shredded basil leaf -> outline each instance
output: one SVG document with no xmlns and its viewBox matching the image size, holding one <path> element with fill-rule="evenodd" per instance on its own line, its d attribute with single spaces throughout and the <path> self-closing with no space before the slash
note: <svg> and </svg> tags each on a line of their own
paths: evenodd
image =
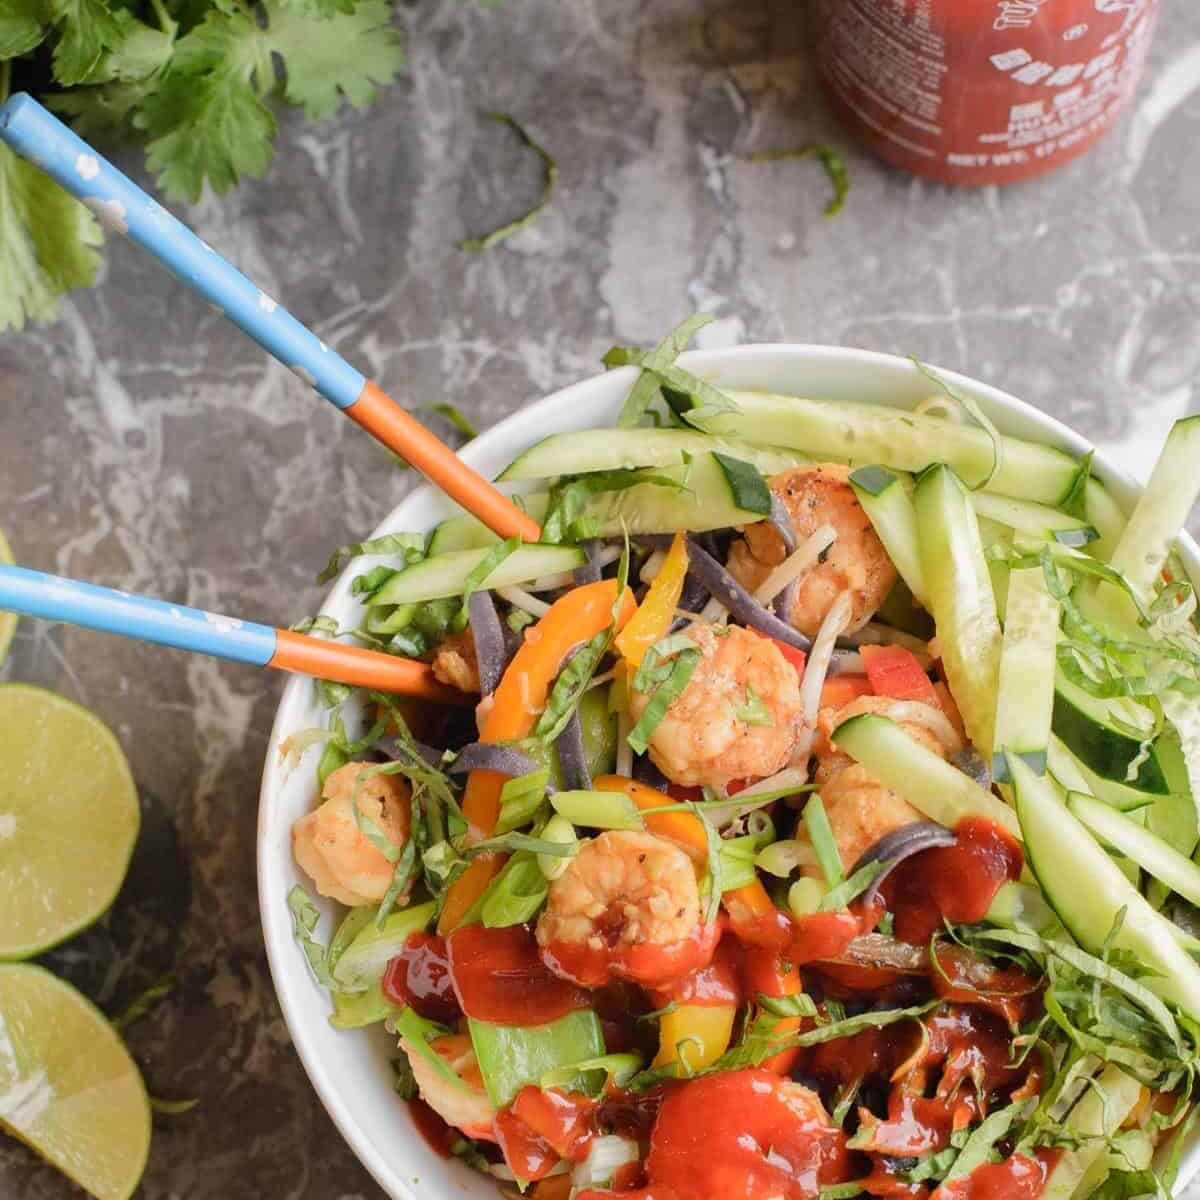
<svg viewBox="0 0 1200 1200">
<path fill-rule="evenodd" d="M 627 736 L 627 743 L 637 754 L 645 753 L 655 730 L 664 717 L 673 700 L 683 692 L 702 656 L 700 650 L 688 639 L 691 648 L 680 651 L 676 655 L 668 676 L 656 687 L 636 724 Z"/>
<path fill-rule="evenodd" d="M 348 544 L 340 547 L 333 552 L 327 565 L 317 578 L 316 583 L 326 583 L 338 574 L 345 562 L 356 557 L 371 555 L 398 555 L 405 566 L 424 557 L 426 540 L 425 535 L 413 533 L 386 534 L 374 539 Z"/>
<path fill-rule="evenodd" d="M 461 434 L 468 442 L 479 436 L 479 432 L 469 419 L 456 407 L 449 403 L 438 403 L 430 406 L 431 410 L 446 419 L 460 435 Z"/>
<path fill-rule="evenodd" d="M 509 557 L 521 547 L 522 541 L 519 536 L 514 536 L 491 547 L 465 578 L 460 608 L 454 622 L 454 629 L 459 632 L 466 628 L 468 621 L 468 603 L 472 594 L 482 588 L 491 574 Z"/>
<path fill-rule="evenodd" d="M 295 885 L 288 894 L 288 906 L 292 916 L 294 937 L 302 950 L 318 983 L 325 988 L 334 989 L 335 984 L 327 968 L 327 950 L 313 936 L 320 919 L 320 914 L 306 891 L 301 885 Z"/>
<path fill-rule="evenodd" d="M 815 144 L 797 148 L 769 150 L 756 152 L 748 156 L 748 161 L 754 164 L 761 164 L 804 159 L 814 157 L 819 161 L 833 189 L 833 195 L 824 208 L 824 215 L 827 219 L 837 216 L 843 209 L 850 187 L 849 173 L 844 159 L 839 152 L 826 145 Z"/>
<path fill-rule="evenodd" d="M 625 401 L 617 420 L 618 427 L 633 427 L 640 423 L 650 407 L 662 394 L 659 378 L 644 368 L 639 374 Z M 714 320 L 713 315 L 701 313 L 689 316 L 649 353 L 648 358 L 656 367 L 672 365 L 679 354 L 685 350 L 697 332 Z"/>
<path fill-rule="evenodd" d="M 514 133 L 522 144 L 536 154 L 542 164 L 543 174 L 542 190 L 538 201 L 525 213 L 519 217 L 503 224 L 484 235 L 462 239 L 457 244 L 459 249 L 474 252 L 479 252 L 492 248 L 520 231 L 533 225 L 541 213 L 551 202 L 558 181 L 558 167 L 555 159 L 514 117 L 506 113 L 495 111 L 486 111 L 481 114 L 484 118 L 506 126 Z"/>
<path fill-rule="evenodd" d="M 756 726 L 772 726 L 776 723 L 769 709 L 761 697 L 751 684 L 747 684 L 744 703 L 734 707 L 734 715 L 745 724 Z"/>
<path fill-rule="evenodd" d="M 173 992 L 178 982 L 177 977 L 172 971 L 163 975 L 132 1000 L 121 1012 L 110 1020 L 111 1025 L 120 1033 L 149 1014 L 156 1006 Z"/>
<path fill-rule="evenodd" d="M 787 996 L 775 997 L 760 993 L 756 997 L 759 1007 L 774 1016 L 782 1018 L 805 1017 L 817 1017 L 818 1011 L 815 1003 L 807 993 L 799 992 Z"/>
<path fill-rule="evenodd" d="M 914 356 L 909 357 L 920 372 L 933 382 L 940 390 L 963 409 L 988 436 L 991 442 L 993 458 L 991 468 L 983 479 L 968 486 L 975 490 L 985 489 L 1001 468 L 1004 461 L 1004 441 L 995 425 L 982 409 L 974 397 L 959 392 L 948 384 L 938 373 Z"/>
</svg>

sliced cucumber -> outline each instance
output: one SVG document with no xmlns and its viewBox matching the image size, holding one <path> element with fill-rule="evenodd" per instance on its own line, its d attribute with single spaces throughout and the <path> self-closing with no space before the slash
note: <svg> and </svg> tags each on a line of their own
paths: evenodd
<svg viewBox="0 0 1200 1200">
<path fill-rule="evenodd" d="M 387 917 L 381 929 L 373 921 L 360 931 L 341 954 L 333 970 L 333 977 L 338 984 L 350 991 L 368 990 L 382 978 L 388 962 L 397 955 L 409 936 L 426 928 L 436 915 L 436 903 L 430 902 L 393 913 Z"/>
<path fill-rule="evenodd" d="M 1077 548 L 1096 540 L 1099 534 L 1093 525 L 1048 506 L 1028 501 L 976 491 L 970 497 L 977 516 L 986 518 L 1047 541 L 1051 540 Z"/>
<path fill-rule="evenodd" d="M 452 551 L 421 560 L 394 575 L 369 600 L 369 605 L 402 604 L 462 595 L 469 576 L 490 551 L 486 548 Z M 586 553 L 577 547 L 539 544 L 526 544 L 517 549 L 495 567 L 483 584 L 488 587 L 508 586 L 572 571 L 586 562 Z"/>
<path fill-rule="evenodd" d="M 1009 583 L 1000 664 L 994 739 L 993 778 L 999 782 L 1007 782 L 1005 751 L 1021 756 L 1037 774 L 1045 773 L 1053 707 L 1060 611 L 1058 603 L 1049 595 L 1041 567 L 1012 571 Z"/>
<path fill-rule="evenodd" d="M 1022 832 L 1014 811 L 991 792 L 908 735 L 902 727 L 888 718 L 874 714 L 863 714 L 844 721 L 833 733 L 833 742 L 887 787 L 895 791 L 930 819 L 952 828 L 964 817 L 977 816 L 992 820 L 1019 838 Z"/>
<path fill-rule="evenodd" d="M 1078 1146 L 1063 1153 L 1053 1167 L 1040 1194 L 1040 1200 L 1070 1200 L 1078 1194 L 1082 1199 L 1093 1194 L 1093 1186 L 1082 1187 L 1083 1184 L 1098 1185 L 1097 1168 L 1106 1173 L 1103 1165 L 1109 1154 L 1109 1142 L 1132 1112 L 1141 1097 L 1143 1085 L 1111 1064 L 1089 1085 L 1065 1120 L 1066 1128 L 1084 1140 Z"/>
<path fill-rule="evenodd" d="M 999 676 L 1001 633 L 992 587 L 976 517 L 962 483 L 949 467 L 937 463 L 917 480 L 914 499 L 925 584 L 950 690 L 960 710 L 968 736 L 987 761 L 991 758 Z"/>
<path fill-rule="evenodd" d="M 1193 904 L 1200 905 L 1200 868 L 1167 842 L 1127 815 L 1090 796 L 1074 792 L 1068 795 L 1068 808 L 1093 834 L 1136 862 L 1152 876 Z"/>
<path fill-rule="evenodd" d="M 770 491 L 759 470 L 751 464 L 720 452 L 701 453 L 686 465 L 643 469 L 645 481 L 622 489 L 595 493 L 586 500 L 580 518 L 595 522 L 597 537 L 620 537 L 623 527 L 633 534 L 700 532 L 753 523 L 770 514 Z M 494 545 L 499 539 L 472 516 L 450 518 L 435 529 L 428 548 L 431 555 Z M 521 497 L 527 511 L 538 521 L 544 520 L 550 499 L 546 494 L 532 494 Z M 664 478 L 680 486 L 663 485 Z"/>
<path fill-rule="evenodd" d="M 430 556 L 438 555 L 451 551 L 478 548 L 493 545 L 501 539 L 473 515 L 464 514 L 443 520 L 431 533 L 427 551 Z M 534 493 L 514 497 L 529 516 L 540 523 L 545 517 L 549 503 L 549 496 L 545 493 Z"/>
<path fill-rule="evenodd" d="M 993 466 L 993 447 L 989 434 L 979 427 L 883 406 L 795 397 L 759 392 L 726 392 L 736 407 L 730 412 L 706 412 L 699 403 L 682 396 L 668 396 L 677 413 L 695 427 L 713 435 L 737 437 L 766 445 L 792 447 L 820 460 L 877 462 L 893 469 L 916 472 L 943 461 L 973 484 L 987 477 Z M 1050 447 L 1005 436 L 1003 462 L 987 484 L 988 491 L 1054 505 L 1065 499 L 1076 479 L 1079 464 L 1070 455 Z"/>
<path fill-rule="evenodd" d="M 1196 1019 L 1200 1019 L 1200 969 L 1175 938 L 1169 922 L 1159 915 L 1128 880 L 1064 803 L 1055 785 L 1046 777 L 1036 776 L 1022 759 L 1010 756 L 1009 763 L 1018 818 L 1024 835 L 1027 860 L 1045 896 L 1075 941 L 1091 954 L 1101 953 L 1123 908 L 1126 915 L 1111 945 L 1129 951 L 1155 973 L 1143 980 L 1149 988 Z"/>
<path fill-rule="evenodd" d="M 934 636 L 935 631 L 932 619 L 926 609 L 916 601 L 903 578 L 899 576 L 877 611 L 877 620 L 894 628 L 926 641 Z"/>
<path fill-rule="evenodd" d="M 1123 533 L 1126 525 L 1125 513 L 1105 486 L 1094 478 L 1089 478 L 1085 492 L 1085 508 L 1088 520 L 1098 534 L 1098 539 L 1089 545 L 1088 552 L 1103 561 L 1108 561 Z"/>
<path fill-rule="evenodd" d="M 1108 699 L 1095 697 L 1068 679 L 1060 670 L 1056 675 L 1053 720 L 1054 732 L 1080 761 L 1098 776 L 1146 793 L 1159 794 L 1170 791 L 1160 760 L 1160 748 L 1156 743 L 1137 769 L 1133 779 L 1127 777 L 1131 765 L 1140 754 L 1143 739 L 1138 731 L 1152 732 L 1151 718 L 1145 709 L 1125 699 Z"/>
<path fill-rule="evenodd" d="M 923 606 L 928 607 L 927 592 L 918 539 L 915 509 L 910 492 L 912 485 L 911 478 L 877 465 L 854 469 L 849 478 L 850 484 L 899 574 L 912 594 Z"/>
<path fill-rule="evenodd" d="M 718 438 L 694 430 L 639 428 L 603 428 L 550 435 L 518 456 L 498 478 L 502 481 L 545 479 L 607 470 L 685 465 L 689 458 L 714 451 L 749 463 L 765 474 L 774 474 L 811 460 L 796 450 L 757 445 L 735 438 Z"/>
<path fill-rule="evenodd" d="M 1060 738 L 1052 734 L 1048 746 L 1048 765 L 1050 772 L 1064 791 L 1082 792 L 1099 798 L 1111 807 L 1124 811 L 1140 811 L 1153 802 L 1154 797 L 1123 784 L 1104 779 L 1093 772 L 1070 751 Z"/>
<path fill-rule="evenodd" d="M 1145 489 L 1140 497 L 1112 554 L 1111 565 L 1123 574 L 1136 592 L 1145 599 L 1151 598 L 1167 556 L 1200 494 L 1200 471 L 1196 468 L 1200 455 L 1200 415 L 1178 420 L 1171 429 Z"/>
<path fill-rule="evenodd" d="M 631 534 L 668 533 L 680 531 L 698 532 L 757 522 L 771 513 L 771 494 L 761 474 L 751 465 L 719 453 L 701 454 L 686 466 L 647 470 L 645 475 L 672 478 L 682 486 L 675 488 L 648 481 L 617 491 L 600 492 L 590 497 L 583 509 L 583 517 L 596 523 L 598 537 L 618 537 L 624 527 Z"/>
</svg>

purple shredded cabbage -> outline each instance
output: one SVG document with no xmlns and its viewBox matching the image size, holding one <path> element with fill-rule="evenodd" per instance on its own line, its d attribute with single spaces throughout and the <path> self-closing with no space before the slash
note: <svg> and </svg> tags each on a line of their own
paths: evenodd
<svg viewBox="0 0 1200 1200">
<path fill-rule="evenodd" d="M 508 663 L 508 654 L 504 632 L 491 592 L 487 589 L 472 592 L 468 600 L 468 618 L 473 637 L 481 691 L 482 696 L 489 696 L 494 692 Z"/>
<path fill-rule="evenodd" d="M 601 569 L 597 561 L 598 556 L 604 544 L 600 539 L 589 539 L 581 543 L 580 548 L 584 550 L 587 556 L 587 563 L 575 569 L 573 575 L 574 583 L 579 586 L 600 581 L 602 574 Z"/>
<path fill-rule="evenodd" d="M 585 749 L 579 711 L 575 710 L 555 743 L 558 754 L 561 778 L 564 786 L 569 789 L 588 790 L 593 786 Z"/>
<path fill-rule="evenodd" d="M 868 906 L 872 903 L 882 883 L 899 864 L 912 856 L 930 849 L 955 845 L 957 838 L 952 830 L 935 822 L 921 821 L 901 826 L 880 838 L 861 855 L 852 868 L 848 877 L 875 861 L 885 863 L 884 868 L 862 895 L 861 900 Z"/>
<path fill-rule="evenodd" d="M 796 550 L 798 543 L 794 525 L 789 510 L 773 491 L 771 497 L 771 514 L 768 521 L 779 533 L 784 544 L 786 553 L 790 554 Z"/>
<path fill-rule="evenodd" d="M 462 774 L 479 769 L 490 770 L 515 778 L 525 775 L 539 769 L 540 765 L 527 755 L 509 746 L 475 741 L 464 747 L 454 762 L 448 769 L 451 774 Z M 546 791 L 551 794 L 555 789 L 548 782 Z"/>
<path fill-rule="evenodd" d="M 807 652 L 811 647 L 811 640 L 757 602 L 747 589 L 743 587 L 723 565 L 714 558 L 693 538 L 688 537 L 689 561 L 696 576 L 719 602 L 740 622 L 781 642 Z"/>
</svg>

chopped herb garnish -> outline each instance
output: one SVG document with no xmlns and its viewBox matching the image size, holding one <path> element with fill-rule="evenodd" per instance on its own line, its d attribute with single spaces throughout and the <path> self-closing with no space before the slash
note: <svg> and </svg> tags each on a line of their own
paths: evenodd
<svg viewBox="0 0 1200 1200">
<path fill-rule="evenodd" d="M 761 697 L 751 684 L 747 684 L 744 703 L 734 707 L 734 716 L 745 724 L 757 726 L 772 726 L 776 723 L 769 709 Z"/>
<path fill-rule="evenodd" d="M 469 441 L 479 436 L 479 432 L 470 420 L 457 408 L 453 405 L 448 403 L 439 403 L 430 406 L 431 410 L 446 419 L 456 431 Z"/>
<path fill-rule="evenodd" d="M 537 155 L 543 165 L 543 183 L 540 198 L 525 214 L 494 229 L 485 235 L 460 240 L 457 244 L 460 249 L 475 252 L 490 249 L 535 223 L 538 217 L 551 201 L 558 180 L 558 166 L 553 156 L 529 134 L 522 124 L 509 114 L 495 111 L 486 111 L 481 114 L 484 118 L 505 126 L 513 132 L 522 144 Z"/>
<path fill-rule="evenodd" d="M 829 889 L 837 889 L 844 881 L 844 874 L 839 852 L 820 794 L 813 794 L 806 804 L 803 813 L 803 820 L 819 864 Z"/>
<path fill-rule="evenodd" d="M 288 894 L 288 906 L 293 918 L 293 933 L 307 960 L 318 983 L 327 988 L 334 989 L 335 985 L 327 966 L 327 950 L 313 936 L 320 919 L 320 914 L 306 891 L 301 885 L 295 885 Z"/>
<path fill-rule="evenodd" d="M 426 535 L 413 533 L 386 534 L 374 539 L 343 545 L 333 552 L 325 568 L 317 578 L 317 583 L 326 583 L 338 574 L 345 562 L 356 557 L 371 555 L 398 555 L 405 566 L 425 556 Z"/>
<path fill-rule="evenodd" d="M 654 372 L 643 367 L 627 397 L 617 421 L 618 427 L 630 427 L 639 425 L 654 402 L 662 397 L 661 382 Z M 698 331 L 713 321 L 713 315 L 700 313 L 689 316 L 647 355 L 647 366 L 664 367 L 673 365 L 679 354 L 683 352 Z M 657 418 L 659 414 L 652 411 L 651 416 Z M 620 365 L 615 363 L 609 364 L 606 357 L 606 365 Z"/>
<path fill-rule="evenodd" d="M 759 151 L 748 156 L 748 161 L 755 164 L 762 164 L 816 158 L 820 163 L 833 189 L 833 195 L 823 211 L 826 218 L 831 218 L 841 213 L 850 188 L 849 174 L 845 161 L 839 152 L 826 145 L 812 144 L 805 147 Z"/>
</svg>

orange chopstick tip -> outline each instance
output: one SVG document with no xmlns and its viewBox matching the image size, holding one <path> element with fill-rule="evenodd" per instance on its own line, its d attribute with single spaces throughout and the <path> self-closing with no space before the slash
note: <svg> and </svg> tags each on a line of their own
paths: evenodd
<svg viewBox="0 0 1200 1200">
<path fill-rule="evenodd" d="M 268 666 L 358 687 L 428 699 L 457 706 L 470 706 L 476 699 L 437 680 L 429 664 L 348 645 L 323 640 L 285 630 L 277 630 L 275 651 Z"/>
<path fill-rule="evenodd" d="M 467 464 L 451 449 L 371 381 L 367 381 L 357 400 L 343 411 L 381 443 L 396 453 L 500 537 L 505 538 L 516 536 L 527 542 L 537 542 L 541 534 L 538 524 L 492 484 Z"/>
</svg>

